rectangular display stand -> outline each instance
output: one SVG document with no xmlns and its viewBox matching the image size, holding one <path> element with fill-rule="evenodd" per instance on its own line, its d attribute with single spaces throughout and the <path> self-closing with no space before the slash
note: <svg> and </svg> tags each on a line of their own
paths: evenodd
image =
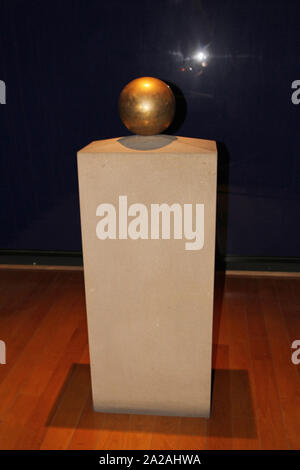
<svg viewBox="0 0 300 470">
<path fill-rule="evenodd" d="M 149 137 L 133 136 L 93 142 L 78 152 L 78 168 L 83 249 L 93 399 L 95 411 L 208 417 L 210 412 L 214 267 L 216 200 L 217 153 L 215 141 L 161 135 Z"/>
</svg>

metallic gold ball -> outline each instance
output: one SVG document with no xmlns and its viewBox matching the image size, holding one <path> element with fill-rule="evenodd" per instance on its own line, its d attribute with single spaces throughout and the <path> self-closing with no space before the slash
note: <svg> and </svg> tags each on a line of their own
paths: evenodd
<svg viewBox="0 0 300 470">
<path fill-rule="evenodd" d="M 152 77 L 141 77 L 129 82 L 122 91 L 119 100 L 119 113 L 122 121 L 127 128 L 135 134 L 148 136 L 158 134 L 168 128 L 174 118 L 175 108 L 175 98 L 171 89 L 167 84 L 160 80 Z"/>
</svg>

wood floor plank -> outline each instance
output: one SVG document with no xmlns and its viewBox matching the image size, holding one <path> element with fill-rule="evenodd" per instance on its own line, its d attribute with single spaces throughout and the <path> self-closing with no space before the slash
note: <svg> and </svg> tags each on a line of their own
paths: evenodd
<svg viewBox="0 0 300 470">
<path fill-rule="evenodd" d="M 205 439 L 207 427 L 207 419 L 203 418 L 181 418 L 180 432 L 178 449 L 187 450 L 201 450 L 205 449 Z"/>
<path fill-rule="evenodd" d="M 48 383 L 40 397 L 36 398 L 31 395 L 31 399 L 35 402 L 35 408 L 28 418 L 23 428 L 23 431 L 17 440 L 15 448 L 19 450 L 30 450 L 39 449 L 47 432 L 49 423 L 56 412 L 60 402 L 60 397 L 65 387 L 71 369 L 74 363 L 79 363 L 84 352 L 87 346 L 87 334 L 85 330 L 85 319 L 84 317 L 76 330 L 75 330 L 71 339 L 66 345 L 60 360 L 53 371 Z"/>
<path fill-rule="evenodd" d="M 65 346 L 70 340 L 79 324 L 82 329 L 82 334 L 87 333 L 85 322 L 82 321 L 82 311 L 84 308 L 84 297 L 80 291 L 71 289 L 69 297 L 66 293 L 63 300 L 66 300 L 55 313 L 60 317 L 53 325 L 53 329 L 48 328 L 49 340 L 45 342 L 44 348 L 41 348 L 41 352 L 39 356 L 39 360 L 32 369 L 31 373 L 27 380 L 22 387 L 22 392 L 36 396 L 40 396 L 48 382 L 59 361 L 60 361 L 65 350 Z M 47 328 L 48 326 L 45 321 L 42 327 Z M 41 327 L 39 331 L 39 336 L 42 337 Z M 53 315 L 51 311 L 51 316 Z"/>
<path fill-rule="evenodd" d="M 299 340 L 300 340 L 300 279 L 291 279 L 291 283 L 290 283 L 293 296 L 294 300 L 294 311 L 293 316 L 292 325 L 289 325 L 289 331 L 293 330 L 293 334 L 291 336 L 293 342 L 294 339 Z M 300 365 L 298 365 L 297 368 L 298 375 L 300 381 Z M 287 323 L 288 321 L 288 317 L 287 317 Z"/>
<path fill-rule="evenodd" d="M 299 298 L 300 284 L 299 280 L 276 279 L 274 282 L 279 303 L 280 303 L 281 310 L 284 316 L 286 326 L 290 342 L 290 346 L 294 340 L 300 340 L 300 300 Z M 300 379 L 300 367 L 297 367 L 297 372 Z"/>
<path fill-rule="evenodd" d="M 288 449 L 289 447 L 285 431 L 281 407 L 269 345 L 261 302 L 259 298 L 258 283 L 257 279 L 245 279 L 243 282 L 243 287 L 248 326 L 252 365 L 256 395 L 256 406 L 257 424 L 261 441 L 261 445 L 262 449 Z"/>
<path fill-rule="evenodd" d="M 212 413 L 210 419 L 95 413 L 92 406 L 89 360 L 83 278 L 82 272 L 62 271 L 33 271 L 0 270 L 0 338 L 6 340 L 8 364 L 0 366 L 0 449 L 155 449 L 159 450 L 204 449 L 300 449 L 300 367 L 291 363 L 291 341 L 300 338 L 300 279 L 277 278 L 233 277 L 216 276 L 214 327 L 214 348 L 213 359 L 214 375 Z"/>
<path fill-rule="evenodd" d="M 229 364 L 229 340 L 230 336 L 227 311 L 228 283 L 227 279 L 221 278 L 219 282 L 223 282 L 220 286 L 216 285 L 215 294 L 220 299 L 215 299 L 214 320 L 214 340 L 218 344 L 214 344 L 213 363 L 212 398 L 211 416 L 207 422 L 205 448 L 209 450 L 220 449 L 232 449 L 232 425 L 231 402 L 231 388 Z M 218 331 L 215 335 L 215 327 Z"/>
<path fill-rule="evenodd" d="M 224 450 L 232 449 L 233 442 L 232 439 L 233 435 L 232 424 L 231 399 L 230 379 L 229 360 L 229 346 L 220 344 L 222 345 L 218 345 L 216 357 L 216 367 L 213 374 L 212 403 L 211 415 L 207 423 L 207 430 L 205 447 L 209 450 L 213 450 L 217 449 Z M 226 322 L 223 314 L 222 322 L 225 327 Z M 221 337 L 223 337 L 223 333 L 221 331 Z"/>
<path fill-rule="evenodd" d="M 17 359 L 32 336 L 44 314 L 45 306 L 49 303 L 48 294 L 52 284 L 56 279 L 57 275 L 53 272 L 51 276 L 45 275 L 39 276 L 38 273 L 29 273 L 23 272 L 22 276 L 14 271 L 11 271 L 8 281 L 5 286 L 1 296 L 0 319 L 0 325 L 1 339 L 5 341 L 7 348 L 6 368 L 0 368 L 0 384 L 14 366 Z"/>
<path fill-rule="evenodd" d="M 134 415 L 134 414 L 130 416 L 128 430 L 126 434 L 125 444 L 124 448 L 130 450 L 146 450 L 150 449 L 152 438 L 155 420 L 155 416 L 143 415 Z"/>
<path fill-rule="evenodd" d="M 25 295 L 22 304 L 22 298 L 20 298 L 21 305 L 13 303 L 11 319 L 15 318 L 15 322 L 7 325 L 12 332 L 6 339 L 7 355 L 7 363 L 5 367 L 0 369 L 1 373 L 0 401 L 0 416 L 1 418 L 9 406 L 13 401 L 16 394 L 31 370 L 27 365 L 39 357 L 40 347 L 29 359 L 27 363 L 23 353 L 28 350 L 28 346 L 46 314 L 49 302 L 47 289 L 36 289 L 35 285 L 28 299 Z M 50 286 L 48 290 L 52 290 Z M 36 295 L 33 294 L 36 290 Z"/>
<path fill-rule="evenodd" d="M 277 387 L 280 398 L 283 415 L 283 419 L 290 447 L 294 449 L 300 449 L 300 403 L 299 388 L 300 384 L 297 369 L 291 360 L 291 356 L 290 341 L 283 312 L 277 296 L 276 287 L 277 283 L 270 279 L 259 280 L 259 292 L 268 338 L 273 364 Z"/>
<path fill-rule="evenodd" d="M 126 414 L 114 414 L 106 413 L 104 415 L 100 430 L 98 443 L 96 445 L 95 450 L 122 450 L 125 448 L 126 438 L 126 434 L 129 428 L 129 421 L 130 415 Z"/>
<path fill-rule="evenodd" d="M 0 450 L 15 450 L 17 441 L 24 431 L 24 426 L 31 413 L 35 406 L 35 404 L 31 397 L 26 396 L 28 395 L 19 394 L 16 398 L 14 405 L 9 411 L 6 416 L 6 419 L 0 422 Z"/>
<path fill-rule="evenodd" d="M 41 380 L 41 376 L 37 373 L 33 374 L 35 368 L 42 373 L 48 370 L 47 365 L 47 361 L 55 352 L 60 351 L 61 344 L 65 344 L 68 340 L 76 327 L 77 316 L 73 322 L 72 302 L 74 298 L 74 291 L 72 287 L 72 277 L 65 282 L 60 284 L 60 297 L 56 291 L 56 300 L 55 304 L 51 306 L 49 310 L 44 312 L 44 316 L 28 342 L 21 355 L 2 382 L 0 390 L 0 416 L 2 419 L 14 400 L 17 393 L 24 387 L 24 393 L 28 393 L 28 388 L 26 382 L 30 376 L 34 379 L 36 385 Z M 31 389 L 35 396 L 39 392 L 34 385 Z M 6 346 L 9 348 L 10 343 Z M 58 340 L 58 345 L 55 341 Z"/>
<path fill-rule="evenodd" d="M 79 364 L 75 364 L 72 371 L 57 410 L 53 418 L 49 424 L 46 434 L 40 447 L 41 450 L 58 450 L 67 449 L 73 436 L 74 431 L 77 426 L 88 396 L 90 389 L 90 385 L 89 368 L 84 365 Z"/>
<path fill-rule="evenodd" d="M 96 413 L 93 408 L 91 392 L 89 392 L 87 400 L 81 416 L 72 437 L 68 447 L 69 450 L 94 450 L 99 442 L 101 425 L 104 419 L 104 413 Z"/>
<path fill-rule="evenodd" d="M 256 416 L 255 412 L 256 402 L 255 390 L 253 384 L 253 371 L 251 365 L 251 361 L 246 311 L 243 296 L 243 287 L 239 278 L 227 278 L 227 284 L 226 311 L 229 335 L 229 361 L 231 385 L 232 428 L 233 438 L 233 449 L 244 450 L 252 450 L 260 449 L 260 439 L 258 431 L 256 427 Z"/>
<path fill-rule="evenodd" d="M 291 338 L 300 338 L 300 321 L 299 323 L 300 307 L 299 298 L 296 291 L 298 291 L 300 282 L 297 280 L 279 279 L 275 279 L 274 283 L 278 297 L 279 302 L 286 321 L 287 325 L 288 332 Z"/>
<path fill-rule="evenodd" d="M 178 448 L 179 442 L 180 418 L 171 416 L 156 416 L 155 418 L 152 439 L 150 449 L 155 450 L 173 450 Z"/>
</svg>

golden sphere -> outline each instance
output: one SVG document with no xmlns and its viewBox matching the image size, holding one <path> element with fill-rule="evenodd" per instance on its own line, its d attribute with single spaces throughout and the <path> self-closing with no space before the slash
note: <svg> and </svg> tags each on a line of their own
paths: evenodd
<svg viewBox="0 0 300 470">
<path fill-rule="evenodd" d="M 122 121 L 127 128 L 135 134 L 148 136 L 158 134 L 168 128 L 174 118 L 175 108 L 175 98 L 171 89 L 166 83 L 156 78 L 150 77 L 142 77 L 133 80 L 125 86 L 120 95 L 119 102 L 119 113 Z"/>
</svg>

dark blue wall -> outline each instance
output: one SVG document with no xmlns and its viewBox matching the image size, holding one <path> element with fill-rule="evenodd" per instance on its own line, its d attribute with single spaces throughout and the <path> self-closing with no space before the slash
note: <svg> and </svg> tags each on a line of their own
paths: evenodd
<svg viewBox="0 0 300 470">
<path fill-rule="evenodd" d="M 222 254 L 269 256 L 300 256 L 299 228 L 300 202 L 300 171 L 299 138 L 300 106 L 292 103 L 292 82 L 300 78 L 300 2 L 296 0 L 130 0 L 71 0 L 32 1 L 2 0 L 0 4 L 0 79 L 6 82 L 6 105 L 0 105 L 0 182 L 1 186 L 0 249 L 80 250 L 81 246 L 76 167 L 76 151 L 92 140 L 128 134 L 118 118 L 117 103 L 119 93 L 127 82 L 138 76 L 151 75 L 176 84 L 183 93 L 186 103 L 179 101 L 186 116 L 183 125 L 173 131 L 181 135 L 217 140 L 219 148 L 218 248 Z M 195 60 L 194 55 L 201 50 L 208 56 L 205 64 Z"/>
</svg>

